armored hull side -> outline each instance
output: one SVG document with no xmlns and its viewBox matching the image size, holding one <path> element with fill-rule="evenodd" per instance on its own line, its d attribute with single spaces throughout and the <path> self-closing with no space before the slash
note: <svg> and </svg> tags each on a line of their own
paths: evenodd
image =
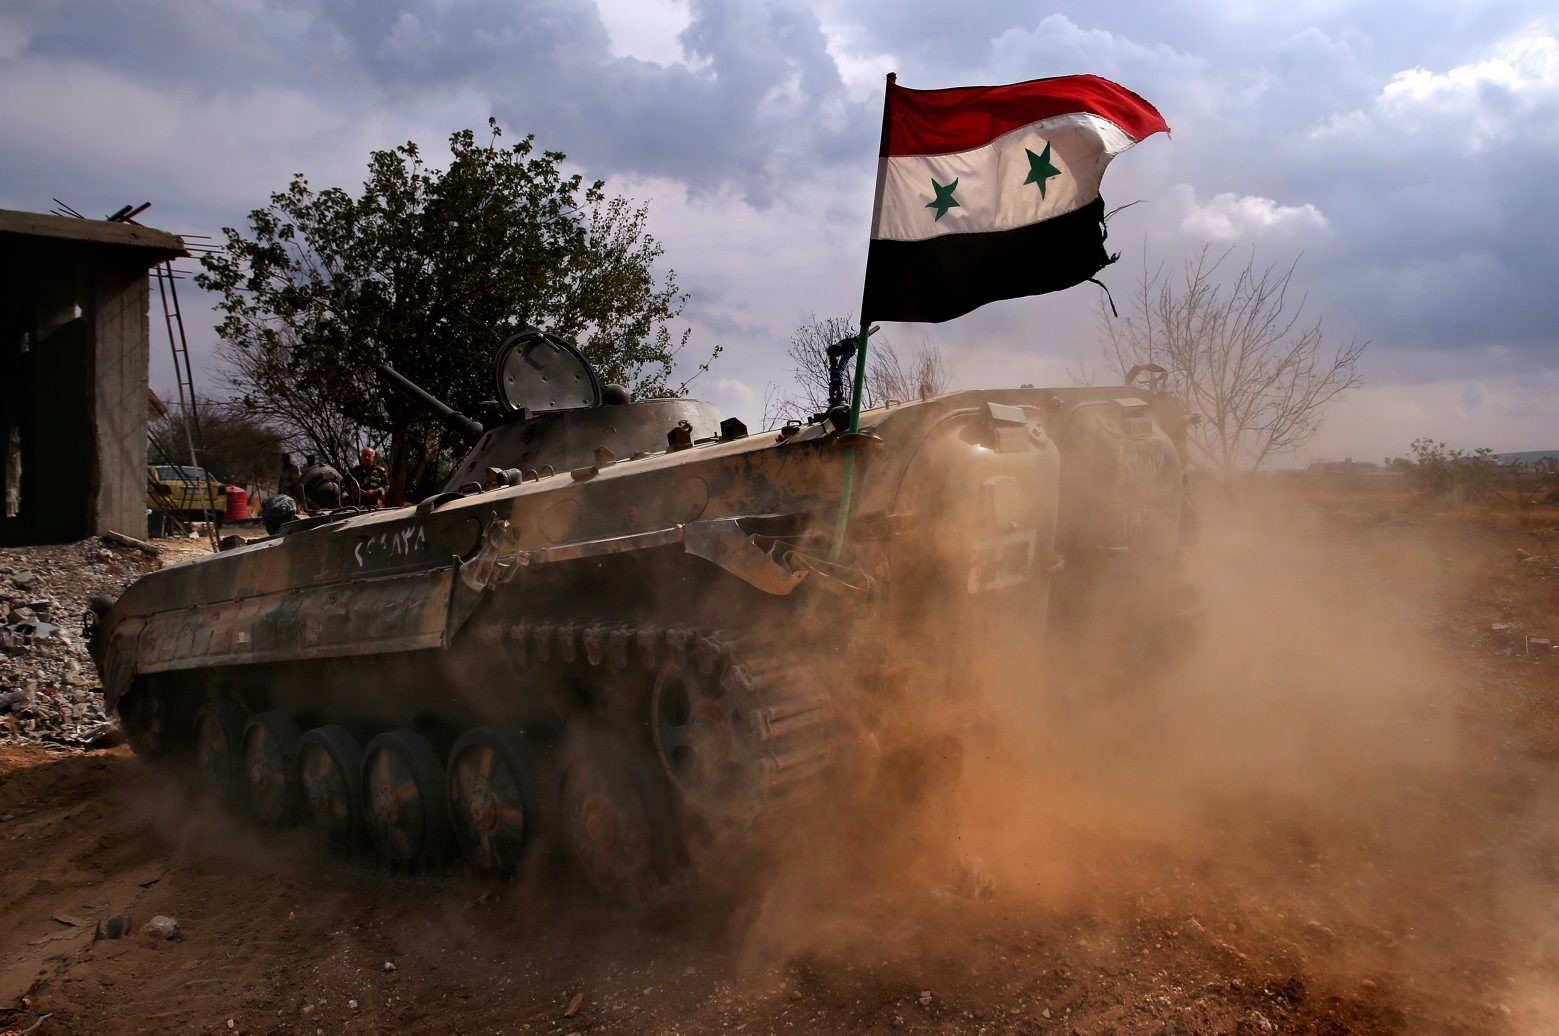
<svg viewBox="0 0 1559 1036">
<path fill-rule="evenodd" d="M 1022 654 L 1024 681 L 1047 672 L 1046 617 L 1075 626 L 1109 612 L 1089 592 L 1097 583 L 1125 587 L 1173 564 L 1183 504 L 1184 417 L 1175 401 L 1138 388 L 967 391 L 863 414 L 861 435 L 836 435 L 824 423 L 749 436 L 736 434 L 701 404 L 632 404 L 587 410 L 544 452 L 541 433 L 487 431 L 443 494 L 414 507 L 306 519 L 263 541 L 145 576 L 98 619 L 91 642 L 108 697 L 141 754 L 192 763 L 216 794 L 244 802 L 271 822 L 308 819 L 331 841 L 354 845 L 366 831 L 377 850 L 401 865 L 462 855 L 480 869 L 509 870 L 539 840 L 567 849 L 594 884 L 617 895 L 639 892 L 686 864 L 688 842 L 738 830 L 815 792 L 830 773 L 919 735 L 894 723 L 889 702 L 906 694 L 952 696 L 992 656 Z M 847 536 L 834 544 L 848 454 L 854 471 Z M 663 444 L 670 419 L 673 449 L 643 450 L 649 432 Z"/>
</svg>

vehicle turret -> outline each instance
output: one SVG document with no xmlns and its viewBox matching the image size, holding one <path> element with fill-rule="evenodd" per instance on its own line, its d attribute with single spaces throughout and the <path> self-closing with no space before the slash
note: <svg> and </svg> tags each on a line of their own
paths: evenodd
<svg viewBox="0 0 1559 1036">
<path fill-rule="evenodd" d="M 448 493 L 470 485 L 517 484 L 523 480 L 678 449 L 696 442 L 735 437 L 746 432 L 730 422 L 723 427 L 718 409 L 705 402 L 683 399 L 652 399 L 633 402 L 621 386 L 601 384 L 592 366 L 574 345 L 555 335 L 530 328 L 507 339 L 498 350 L 494 367 L 496 418 L 482 424 L 456 411 L 384 363 L 377 368 L 390 386 L 452 430 L 470 450 L 442 488 Z"/>
</svg>

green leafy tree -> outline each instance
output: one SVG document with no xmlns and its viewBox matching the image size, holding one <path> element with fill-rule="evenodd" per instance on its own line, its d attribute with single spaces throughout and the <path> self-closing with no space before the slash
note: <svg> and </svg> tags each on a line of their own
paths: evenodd
<svg viewBox="0 0 1559 1036">
<path fill-rule="evenodd" d="M 221 351 L 229 366 L 229 381 L 252 410 L 293 427 L 359 428 L 366 438 L 389 441 L 392 488 L 405 484 L 413 441 L 432 439 L 424 414 L 380 386 L 372 365 L 384 360 L 462 412 L 473 413 L 491 394 L 491 356 L 501 339 L 531 324 L 577 342 L 605 380 L 623 384 L 638 398 L 682 394 L 688 385 L 673 383 L 676 362 L 689 337 L 670 330 L 686 301 L 671 270 L 660 276 L 655 268 L 663 248 L 646 230 L 647 210 L 563 170 L 564 154 L 536 149 L 531 135 L 510 146 L 499 146 L 500 127 L 489 119 L 490 139 L 481 144 L 470 129 L 452 134 L 448 169 L 429 168 L 414 143 L 372 153 L 360 195 L 335 187 L 316 191 L 302 174 L 249 215 L 247 229 L 224 228 L 225 249 L 205 258 L 198 284 L 219 294 Z M 342 443 L 317 441 L 319 455 L 334 458 Z"/>
</svg>

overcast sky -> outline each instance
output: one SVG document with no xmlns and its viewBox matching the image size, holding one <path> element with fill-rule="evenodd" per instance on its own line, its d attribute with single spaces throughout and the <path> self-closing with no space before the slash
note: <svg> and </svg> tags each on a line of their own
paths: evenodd
<svg viewBox="0 0 1559 1036">
<path fill-rule="evenodd" d="M 0 207 L 46 211 L 57 196 L 92 217 L 151 200 L 143 222 L 178 233 L 218 235 L 301 171 L 317 186 L 361 184 L 367 153 L 412 139 L 436 155 L 451 131 L 498 118 L 512 137 L 529 132 L 612 191 L 649 204 L 650 224 L 690 298 L 691 363 L 718 343 L 726 350 L 696 393 L 755 423 L 766 385 L 787 383 L 786 338 L 808 314 L 841 315 L 859 310 L 885 72 L 916 88 L 998 83 L 1085 71 L 1114 79 L 1155 103 L 1172 128 L 1115 160 L 1102 185 L 1107 206 L 1142 201 L 1112 220 L 1110 244 L 1123 258 L 1102 277 L 1122 301 L 1142 260 L 1176 263 L 1208 244 L 1284 264 L 1302 253 L 1296 279 L 1334 339 L 1367 339 L 1366 385 L 1337 406 L 1305 457 L 1381 458 L 1420 434 L 1497 451 L 1559 447 L 1559 199 L 1559 20 L 1550 1 L 1372 3 L 1237 0 L 1197 5 L 877 0 L 229 0 L 220 4 L 63 0 L 4 0 L 0 19 Z M 942 325 L 886 325 L 881 335 L 908 352 L 925 339 L 940 346 L 960 387 L 1069 382 L 1094 349 L 1096 289 L 1085 285 L 1060 294 L 1002 302 Z M 209 304 L 190 288 L 186 303 L 198 380 L 213 378 Z M 172 387 L 166 343 L 154 337 L 153 387 Z"/>
</svg>

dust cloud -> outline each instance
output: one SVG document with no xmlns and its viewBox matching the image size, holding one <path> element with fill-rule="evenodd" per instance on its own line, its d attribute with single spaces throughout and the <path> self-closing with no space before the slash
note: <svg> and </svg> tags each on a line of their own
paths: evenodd
<svg viewBox="0 0 1559 1036">
<path fill-rule="evenodd" d="M 801 833 L 777 840 L 743 932 L 752 963 L 812 954 L 835 961 L 873 960 L 894 943 L 926 939 L 926 928 L 909 922 L 920 905 L 992 897 L 1016 914 L 1086 916 L 1123 929 L 1150 917 L 1210 941 L 1232 957 L 1305 973 L 1340 990 L 1386 987 L 1401 999 L 1429 990 L 1486 1004 L 1489 1028 L 1523 1032 L 1559 1031 L 1559 983 L 1552 964 L 1559 933 L 1553 860 L 1559 859 L 1555 778 L 1512 751 L 1480 700 L 1484 675 L 1470 668 L 1443 603 L 1472 592 L 1429 531 L 1412 529 L 1364 538 L 1348 525 L 1257 502 L 1207 515 L 1203 536 L 1182 560 L 1195 595 L 1190 635 L 1148 665 L 1101 684 L 1033 671 L 1029 659 L 986 656 L 945 694 L 920 698 L 917 728 L 932 746 L 919 762 L 944 779 L 902 783 L 880 775 L 847 794 L 841 787 L 810 808 Z"/>
<path fill-rule="evenodd" d="M 1086 996 L 1080 1031 L 1252 1031 L 1268 992 L 1288 989 L 1297 1031 L 1559 1032 L 1559 726 L 1552 758 L 1534 752 L 1509 708 L 1500 668 L 1473 647 L 1468 601 L 1489 593 L 1484 573 L 1432 526 L 1378 526 L 1318 516 L 1312 508 L 1248 502 L 1237 509 L 1206 509 L 1201 540 L 1183 558 L 1185 581 L 1194 593 L 1149 604 L 1144 615 L 1174 613 L 1186 634 L 1159 644 L 1150 630 L 1117 629 L 1112 644 L 1131 664 L 1064 664 L 1075 644 L 1059 643 L 1049 659 L 1035 656 L 1040 617 L 1011 609 L 971 653 L 947 653 L 961 638 L 894 645 L 911 675 L 898 686 L 865 689 L 891 719 L 855 746 L 866 761 L 830 774 L 820 794 L 758 830 L 740 832 L 736 853 L 641 911 L 589 902 L 566 864 L 542 855 L 513 883 L 419 882 L 356 865 L 322 867 L 303 833 L 260 830 L 166 778 L 141 770 L 113 810 L 126 837 L 88 835 L 93 863 L 119 876 L 148 909 L 220 909 L 254 946 L 235 975 L 287 940 L 287 971 L 301 973 L 277 1007 L 295 1010 L 291 997 L 342 1007 L 342 990 L 367 1005 L 370 977 L 412 1010 L 477 991 L 496 1027 L 522 1017 L 554 1024 L 584 988 L 599 1013 L 589 1023 L 666 1032 L 694 1016 L 703 1026 L 862 1031 L 902 1016 L 969 1031 L 994 1020 L 1023 1030 L 1071 1031 L 1061 1023 L 1070 996 Z M 990 616 L 926 615 L 921 628 L 978 629 Z M 149 893 L 140 884 L 149 850 L 174 857 Z M 208 914 L 209 954 L 229 938 Z"/>
</svg>

